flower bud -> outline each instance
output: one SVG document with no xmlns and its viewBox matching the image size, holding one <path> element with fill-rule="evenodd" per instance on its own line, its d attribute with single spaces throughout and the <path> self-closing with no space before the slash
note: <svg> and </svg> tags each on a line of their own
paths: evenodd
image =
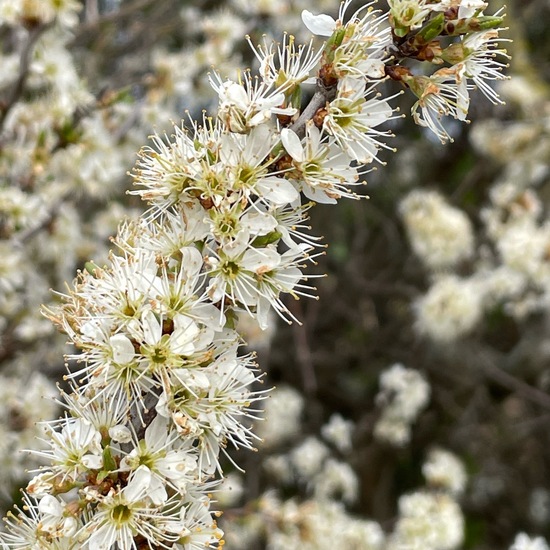
<svg viewBox="0 0 550 550">
<path fill-rule="evenodd" d="M 440 35 L 444 28 L 445 24 L 445 18 L 443 13 L 440 13 L 433 18 L 417 33 L 416 38 L 422 40 L 422 43 L 427 43 L 435 38 Z"/>
<path fill-rule="evenodd" d="M 475 18 L 477 17 L 465 19 L 451 20 L 446 22 L 444 26 L 444 34 L 451 36 L 456 36 L 464 34 L 497 28 L 503 23 L 503 17 L 495 16 L 483 16 Z"/>
</svg>

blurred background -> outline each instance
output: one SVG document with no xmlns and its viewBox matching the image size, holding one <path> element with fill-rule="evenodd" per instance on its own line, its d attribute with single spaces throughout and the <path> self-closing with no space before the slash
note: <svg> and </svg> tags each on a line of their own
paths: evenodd
<svg viewBox="0 0 550 550">
<path fill-rule="evenodd" d="M 219 501 L 226 510 L 221 522 L 228 534 L 227 548 L 324 548 L 308 530 L 308 516 L 322 496 L 338 504 L 339 521 L 372 520 L 386 533 L 395 532 L 406 514 L 401 496 L 419 491 L 449 490 L 460 508 L 458 524 L 462 534 L 413 548 L 496 550 L 509 548 L 519 532 L 550 538 L 550 205 L 550 3 L 546 0 L 510 0 L 506 6 L 510 80 L 496 83 L 505 105 L 494 105 L 474 92 L 468 124 L 448 124 L 454 143 L 444 146 L 407 117 L 392 121 L 394 152 L 384 151 L 384 164 L 367 174 L 369 200 L 342 201 L 336 206 L 319 205 L 311 211 L 311 227 L 329 246 L 310 272 L 329 276 L 314 280 L 320 300 L 288 299 L 287 306 L 304 324 L 275 323 L 266 334 L 242 323 L 250 349 L 256 349 L 267 387 L 277 386 L 267 404 L 269 416 L 259 429 L 265 440 L 257 453 L 235 453 L 246 475 L 227 465 L 234 488 Z M 53 19 L 46 3 L 0 1 L 0 382 L 0 487 L 6 509 L 27 479 L 23 468 L 37 466 L 18 450 L 33 447 L 37 418 L 60 414 L 53 401 L 37 406 L 37 395 L 56 395 L 55 383 L 64 374 L 64 340 L 40 314 L 40 304 L 49 304 L 89 259 L 102 265 L 119 221 L 144 211 L 144 205 L 127 193 L 136 153 L 153 131 L 166 132 L 184 116 L 194 119 L 217 103 L 206 76 L 213 66 L 224 77 L 234 77 L 238 69 L 254 66 L 254 58 L 243 36 L 250 35 L 253 44 L 279 38 L 284 30 L 307 42 L 310 38 L 299 17 L 301 9 L 336 14 L 337 2 L 297 0 L 166 1 L 144 0 L 61 0 L 62 8 Z M 425 473 L 433 450 L 444 449 L 460 464 L 453 479 L 466 475 L 452 491 L 447 480 Z M 371 523 L 370 535 L 346 548 L 384 548 L 381 535 Z M 405 95 L 393 101 L 407 115 L 414 100 Z M 400 87 L 391 81 L 383 91 L 392 96 Z M 502 7 L 497 0 L 486 11 L 490 15 Z M 405 548 L 390 540 L 388 548 Z M 546 546 L 516 546 L 538 550 Z"/>
</svg>

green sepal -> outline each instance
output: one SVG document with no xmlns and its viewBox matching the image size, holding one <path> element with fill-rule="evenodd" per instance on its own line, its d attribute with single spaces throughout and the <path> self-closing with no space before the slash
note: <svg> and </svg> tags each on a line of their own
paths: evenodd
<svg viewBox="0 0 550 550">
<path fill-rule="evenodd" d="M 96 273 L 96 270 L 100 270 L 99 266 L 97 266 L 93 261 L 89 261 L 84 264 L 84 269 L 91 275 L 95 277 Z"/>
<path fill-rule="evenodd" d="M 259 236 L 255 238 L 252 242 L 252 246 L 258 248 L 262 248 L 270 244 L 275 243 L 279 241 L 282 235 L 279 231 L 274 231 L 265 235 Z"/>
<path fill-rule="evenodd" d="M 225 311 L 225 317 L 226 321 L 224 329 L 225 328 L 226 328 L 234 330 L 236 326 L 236 323 L 238 319 L 237 315 L 233 309 L 230 308 Z"/>
<path fill-rule="evenodd" d="M 97 474 L 96 479 L 97 483 L 101 483 L 103 481 L 109 476 L 110 472 L 106 470 L 102 470 Z"/>
<path fill-rule="evenodd" d="M 108 474 L 117 469 L 117 465 L 112 455 L 110 450 L 110 446 L 106 446 L 104 449 L 102 454 L 103 458 L 103 468 L 102 472 L 106 470 Z"/>
<path fill-rule="evenodd" d="M 408 34 L 410 30 L 410 27 L 406 26 L 404 26 L 398 23 L 392 18 L 393 19 L 392 24 L 393 22 L 393 31 L 394 35 L 400 38 L 402 38 Z"/>
<path fill-rule="evenodd" d="M 283 146 L 282 142 L 279 141 L 271 150 L 269 155 L 275 159 L 276 159 L 285 152 L 284 146 Z"/>
<path fill-rule="evenodd" d="M 345 36 L 346 31 L 345 27 L 340 27 L 329 37 L 325 45 L 324 52 L 327 62 L 331 63 L 334 59 L 334 53 L 336 49 L 340 46 Z"/>
<path fill-rule="evenodd" d="M 431 41 L 435 38 L 440 35 L 444 28 L 445 24 L 445 18 L 443 13 L 439 13 L 434 17 L 417 33 L 416 37 L 420 38 L 423 43 L 427 43 Z"/>
<path fill-rule="evenodd" d="M 302 90 L 300 86 L 298 85 L 299 86 L 295 86 L 290 95 L 289 102 L 290 105 L 295 108 L 300 109 L 302 100 Z"/>
<path fill-rule="evenodd" d="M 117 477 L 116 468 L 117 470 L 117 464 L 113 457 L 111 453 L 110 447 L 108 444 L 103 450 L 102 456 L 103 460 L 103 468 L 99 472 L 96 477 L 97 481 L 100 483 L 106 478 L 110 476 L 116 479 Z"/>
</svg>

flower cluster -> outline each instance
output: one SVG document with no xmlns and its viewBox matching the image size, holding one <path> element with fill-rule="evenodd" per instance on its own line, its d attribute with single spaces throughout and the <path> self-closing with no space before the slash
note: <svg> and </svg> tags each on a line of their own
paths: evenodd
<svg viewBox="0 0 550 550">
<path fill-rule="evenodd" d="M 507 52 L 500 46 L 499 27 L 503 20 L 501 12 L 489 17 L 482 12 L 488 7 L 487 2 L 476 0 L 439 0 L 432 2 L 409 0 L 390 0 L 390 21 L 393 27 L 394 51 L 397 58 L 407 58 L 430 63 L 438 68 L 430 76 L 424 73 L 414 74 L 407 66 L 388 67 L 387 71 L 390 77 L 403 83 L 418 98 L 411 110 L 416 123 L 429 129 L 443 142 L 452 139 L 443 122 L 446 116 L 461 121 L 467 120 L 471 89 L 478 88 L 494 105 L 502 102 L 490 84 L 494 81 L 504 79 L 501 70 L 506 66 Z M 449 42 L 449 37 L 458 38 Z"/>
<path fill-rule="evenodd" d="M 434 270 L 454 267 L 461 261 L 469 259 L 473 253 L 474 238 L 472 224 L 463 211 L 448 204 L 440 194 L 434 191 L 425 191 L 420 188 L 408 194 L 406 198 L 400 203 L 400 211 L 414 252 L 418 255 L 428 268 Z"/>
<path fill-rule="evenodd" d="M 263 463 L 272 485 L 253 503 L 249 502 L 246 508 L 239 507 L 239 490 L 235 500 L 230 501 L 224 518 L 228 545 L 239 550 L 249 548 L 262 541 L 267 549 L 343 549 L 351 547 L 361 550 L 403 550 L 409 548 L 424 548 L 432 550 L 456 550 L 464 540 L 464 519 L 458 501 L 465 489 L 467 480 L 464 466 L 459 457 L 447 450 L 436 448 L 429 453 L 422 467 L 426 482 L 425 486 L 400 498 L 398 515 L 392 530 L 387 535 L 377 522 L 352 515 L 346 509 L 346 505 L 355 504 L 358 495 L 345 490 L 357 485 L 357 479 L 352 475 L 345 476 L 346 467 L 353 454 L 335 444 L 341 437 L 332 442 L 325 435 L 337 431 L 345 435 L 344 440 L 357 435 L 358 427 L 354 422 L 333 416 L 321 429 L 323 440 L 311 435 L 301 442 L 295 437 L 293 446 L 279 454 L 272 454 Z M 294 498 L 285 497 L 293 483 L 305 483 L 310 497 L 301 502 Z M 277 393 L 286 394 L 286 389 L 274 389 L 273 396 L 277 399 Z M 331 484 L 335 491 L 325 491 Z M 267 417 L 266 423 L 277 421 Z"/>
<path fill-rule="evenodd" d="M 511 550 L 548 550 L 549 547 L 546 541 L 543 537 L 536 537 L 530 538 L 527 534 L 523 533 L 519 533 L 516 537 L 510 549 Z"/>
<path fill-rule="evenodd" d="M 412 249 L 430 273 L 430 288 L 415 300 L 413 308 L 418 332 L 439 343 L 449 343 L 473 334 L 484 318 L 499 310 L 508 316 L 519 321 L 546 310 L 549 302 L 550 264 L 548 254 L 550 243 L 550 224 L 539 186 L 548 173 L 546 159 L 550 139 L 546 115 L 542 115 L 536 112 L 537 124 L 518 123 L 503 125 L 493 122 L 477 123 L 472 132 L 472 140 L 476 148 L 504 168 L 488 190 L 488 200 L 480 210 L 478 219 L 472 219 L 464 210 L 448 204 L 437 191 L 418 189 L 410 192 L 400 204 L 400 212 Z M 503 93 L 509 98 L 525 97 L 525 84 L 520 81 L 503 87 Z M 477 236 L 473 230 L 476 223 L 481 230 Z"/>
<path fill-rule="evenodd" d="M 428 550 L 453 550 L 459 548 L 464 538 L 464 519 L 459 505 L 450 495 L 443 493 L 435 493 L 419 491 L 411 494 L 402 496 L 399 500 L 399 517 L 394 531 L 387 547 L 388 550 L 403 550 L 416 547 Z"/>
<path fill-rule="evenodd" d="M 430 395 L 430 386 L 422 374 L 414 369 L 409 369 L 400 364 L 395 364 L 382 373 L 380 380 L 380 390 L 376 397 L 377 404 L 381 407 L 381 413 L 374 428 L 374 434 L 376 438 L 396 446 L 402 446 L 409 442 L 411 435 L 411 426 L 419 414 L 428 404 Z"/>
<path fill-rule="evenodd" d="M 222 521 L 227 534 L 227 544 L 233 548 L 244 550 L 265 540 L 266 548 L 275 549 L 307 548 L 312 550 L 330 548 L 340 549 L 351 547 L 363 550 L 382 550 L 385 538 L 382 528 L 377 522 L 353 516 L 345 508 L 357 502 L 360 481 L 350 465 L 352 457 L 352 439 L 356 430 L 355 422 L 334 414 L 320 429 L 321 436 L 311 435 L 304 438 L 300 435 L 306 428 L 300 416 L 302 398 L 287 387 L 277 387 L 271 393 L 266 405 L 266 414 L 260 434 L 276 434 L 280 428 L 279 405 L 284 400 L 288 400 L 291 410 L 283 417 L 297 428 L 294 433 L 287 433 L 285 440 L 267 439 L 260 447 L 260 451 L 268 455 L 263 462 L 263 470 L 269 481 L 269 486 L 245 514 L 234 513 L 239 501 L 238 496 L 228 501 Z M 309 498 L 302 502 L 294 498 L 284 498 L 294 487 L 303 487 Z M 225 500 L 222 486 L 221 501 Z"/>
</svg>

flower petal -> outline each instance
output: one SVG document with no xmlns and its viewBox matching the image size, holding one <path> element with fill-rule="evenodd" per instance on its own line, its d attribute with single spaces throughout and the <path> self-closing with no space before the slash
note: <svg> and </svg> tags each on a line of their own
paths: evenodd
<svg viewBox="0 0 550 550">
<path fill-rule="evenodd" d="M 299 198 L 299 193 L 289 181 L 282 178 L 274 177 L 266 177 L 257 182 L 256 187 L 259 193 L 268 200 L 277 206 L 282 206 L 293 202 Z"/>
<path fill-rule="evenodd" d="M 331 36 L 335 29 L 336 25 L 336 21 L 331 16 L 324 14 L 315 15 L 307 10 L 302 10 L 302 20 L 304 24 L 313 34 L 321 36 Z"/>
<path fill-rule="evenodd" d="M 297 134 L 293 131 L 287 128 L 283 128 L 281 131 L 281 140 L 283 145 L 285 149 L 288 153 L 295 161 L 299 162 L 303 162 L 304 158 L 304 152 L 302 144 L 300 139 Z"/>
<path fill-rule="evenodd" d="M 130 363 L 135 358 L 135 350 L 133 344 L 128 338 L 128 337 L 122 334 L 116 334 L 111 336 L 109 340 L 113 354 L 113 359 L 117 364 L 122 365 Z"/>
</svg>

